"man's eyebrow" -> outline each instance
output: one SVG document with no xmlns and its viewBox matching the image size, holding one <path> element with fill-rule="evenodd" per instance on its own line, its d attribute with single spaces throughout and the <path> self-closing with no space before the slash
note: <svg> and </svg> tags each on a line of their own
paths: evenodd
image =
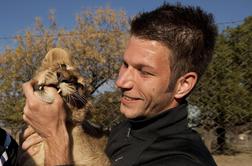
<svg viewBox="0 0 252 166">
<path fill-rule="evenodd" d="M 143 68 L 154 69 L 154 67 L 150 65 L 146 64 L 135 64 L 135 67 L 138 68 Z"/>
<path fill-rule="evenodd" d="M 136 68 L 145 68 L 154 69 L 154 67 L 148 64 L 140 63 L 132 63 L 134 64 L 129 64 Z M 123 58 L 122 63 L 125 65 L 129 65 L 127 61 L 124 59 Z"/>
</svg>

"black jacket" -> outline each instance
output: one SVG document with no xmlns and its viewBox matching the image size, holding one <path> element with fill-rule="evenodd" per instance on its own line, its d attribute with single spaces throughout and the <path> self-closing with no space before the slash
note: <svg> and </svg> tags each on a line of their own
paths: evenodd
<svg viewBox="0 0 252 166">
<path fill-rule="evenodd" d="M 15 166 L 17 161 L 16 161 L 17 159 L 18 145 L 14 139 L 4 130 L 0 128 L 0 165 L 7 166 Z"/>
<path fill-rule="evenodd" d="M 215 162 L 199 136 L 196 132 L 187 127 L 188 126 L 187 115 L 187 102 L 177 107 L 166 111 L 154 117 L 147 119 L 136 119 L 123 122 L 113 129 L 110 136 L 106 150 L 107 154 L 111 160 L 113 166 L 185 166 L 216 166 Z"/>
</svg>

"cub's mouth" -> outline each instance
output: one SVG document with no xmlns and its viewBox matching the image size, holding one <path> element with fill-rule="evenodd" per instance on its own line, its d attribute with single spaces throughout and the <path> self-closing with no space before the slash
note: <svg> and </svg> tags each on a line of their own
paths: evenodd
<svg viewBox="0 0 252 166">
<path fill-rule="evenodd" d="M 86 97 L 85 96 L 85 88 L 82 84 L 75 81 L 75 79 L 71 79 L 73 80 L 63 80 L 60 82 L 56 84 L 47 84 L 49 85 L 41 84 L 37 84 L 33 85 L 33 87 L 34 91 L 41 92 L 45 92 L 44 88 L 47 87 L 51 87 L 56 89 L 58 93 L 63 99 L 66 103 L 68 103 L 74 107 L 78 108 L 78 109 L 82 108 L 86 105 L 87 101 Z"/>
<path fill-rule="evenodd" d="M 44 87 L 50 87 L 55 88 L 58 92 L 60 90 L 57 85 L 53 84 L 46 85 L 40 84 L 34 84 L 33 86 L 33 90 L 36 91 L 44 91 Z"/>
</svg>

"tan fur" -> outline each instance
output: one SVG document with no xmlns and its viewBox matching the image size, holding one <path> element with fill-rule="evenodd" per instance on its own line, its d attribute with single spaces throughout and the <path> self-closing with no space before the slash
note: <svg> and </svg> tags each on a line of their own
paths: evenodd
<svg viewBox="0 0 252 166">
<path fill-rule="evenodd" d="M 35 88 L 35 92 L 44 102 L 52 103 L 54 99 L 54 96 L 44 90 L 43 86 L 53 86 L 58 89 L 59 93 L 63 98 L 67 96 L 77 92 L 81 96 L 83 96 L 85 92 L 84 85 L 84 79 L 83 79 L 74 65 L 69 54 L 65 50 L 58 48 L 54 48 L 47 53 L 43 61 L 41 67 L 37 71 L 34 78 L 37 82 L 37 87 Z M 66 101 L 65 111 L 67 111 L 67 120 L 66 124 L 70 139 L 72 157 L 75 165 L 98 166 L 105 166 L 110 165 L 109 160 L 104 152 L 104 146 L 106 142 L 106 137 L 97 138 L 86 133 L 92 133 L 92 131 L 86 131 L 87 129 L 82 126 L 86 125 L 82 123 L 85 117 L 85 108 L 84 106 L 89 105 L 85 99 L 81 98 L 79 99 L 83 102 L 83 107 L 79 108 Z M 23 164 L 27 166 L 38 165 L 44 165 L 45 154 L 44 153 L 44 142 L 41 142 L 40 149 L 39 153 L 34 156 L 27 159 Z M 59 81 L 59 76 L 65 79 L 78 78 L 74 81 L 84 86 L 79 88 L 68 83 Z"/>
</svg>

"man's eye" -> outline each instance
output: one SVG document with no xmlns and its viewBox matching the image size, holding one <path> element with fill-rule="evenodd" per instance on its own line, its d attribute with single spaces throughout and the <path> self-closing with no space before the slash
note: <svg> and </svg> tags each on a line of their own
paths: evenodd
<svg viewBox="0 0 252 166">
<path fill-rule="evenodd" d="M 140 73 L 145 76 L 152 75 L 152 74 L 146 71 L 140 70 Z"/>
</svg>

